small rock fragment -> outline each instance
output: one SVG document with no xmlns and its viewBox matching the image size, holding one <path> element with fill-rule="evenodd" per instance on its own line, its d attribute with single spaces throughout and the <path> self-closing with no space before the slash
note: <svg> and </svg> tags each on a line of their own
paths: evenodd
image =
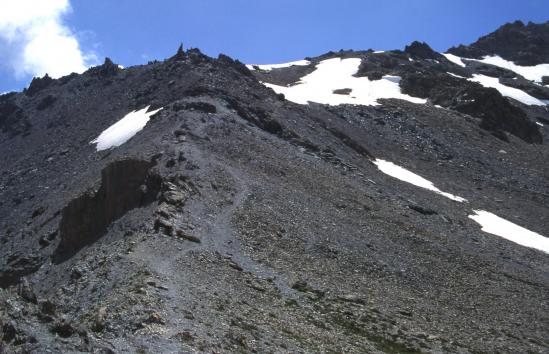
<svg viewBox="0 0 549 354">
<path fill-rule="evenodd" d="M 31 286 L 26 278 L 23 278 L 18 286 L 18 295 L 19 295 L 25 300 L 32 303 L 37 304 L 37 298 Z"/>
<path fill-rule="evenodd" d="M 65 338 L 71 337 L 76 331 L 74 327 L 68 322 L 64 320 L 62 320 L 55 323 L 51 330 L 52 332 L 57 334 L 62 337 Z"/>
<path fill-rule="evenodd" d="M 201 241 L 198 237 L 185 233 L 183 230 L 179 229 L 176 232 L 176 236 L 187 240 L 193 242 L 197 243 L 201 243 Z"/>
<path fill-rule="evenodd" d="M 46 315 L 55 316 L 56 308 L 55 304 L 49 300 L 42 300 L 39 305 L 41 313 L 42 313 Z"/>
<path fill-rule="evenodd" d="M 309 290 L 308 283 L 302 280 L 298 280 L 292 285 L 292 289 L 302 292 L 305 292 Z"/>
<path fill-rule="evenodd" d="M 105 307 L 101 307 L 98 311 L 95 316 L 94 321 L 92 328 L 92 330 L 96 332 L 100 332 L 104 330 L 107 316 L 107 308 Z"/>
<path fill-rule="evenodd" d="M 155 220 L 154 227 L 155 231 L 159 232 L 162 228 L 163 232 L 168 235 L 172 235 L 174 226 L 168 221 L 162 218 L 158 218 Z"/>
<path fill-rule="evenodd" d="M 409 208 L 421 214 L 426 215 L 436 215 L 437 213 L 437 212 L 429 208 L 423 207 L 415 204 L 411 204 L 407 206 L 409 207 Z"/>
<path fill-rule="evenodd" d="M 174 205 L 178 205 L 182 203 L 186 200 L 186 195 L 182 192 L 174 190 L 171 190 L 164 193 L 163 194 L 163 199 L 166 203 Z"/>
<path fill-rule="evenodd" d="M 193 336 L 189 331 L 184 331 L 177 333 L 177 337 L 181 339 L 179 340 L 186 341 L 184 342 L 192 341 L 194 337 Z"/>
<path fill-rule="evenodd" d="M 243 271 L 243 269 L 240 265 L 235 262 L 231 260 L 229 262 L 229 266 L 234 269 L 238 271 Z"/>
<path fill-rule="evenodd" d="M 362 305 L 366 304 L 366 300 L 364 298 L 354 294 L 344 294 L 346 295 L 342 295 L 338 296 L 338 299 L 342 301 L 347 302 L 359 304 L 363 304 Z"/>
<path fill-rule="evenodd" d="M 151 324 L 159 324 L 164 325 L 165 323 L 165 321 L 158 312 L 154 312 L 152 313 L 151 313 L 145 322 Z"/>
</svg>

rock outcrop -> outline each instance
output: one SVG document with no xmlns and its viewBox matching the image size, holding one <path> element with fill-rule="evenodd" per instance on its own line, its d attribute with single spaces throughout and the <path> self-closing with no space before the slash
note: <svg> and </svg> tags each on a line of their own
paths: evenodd
<svg viewBox="0 0 549 354">
<path fill-rule="evenodd" d="M 101 173 L 101 183 L 98 190 L 88 192 L 70 201 L 66 207 L 62 210 L 59 228 L 60 234 L 60 242 L 53 256 L 54 262 L 58 263 L 67 259 L 83 247 L 97 240 L 104 234 L 111 223 L 133 208 L 145 206 L 156 200 L 157 195 L 160 191 L 161 181 L 159 177 L 150 173 L 152 162 L 129 159 L 112 162 Z"/>
</svg>

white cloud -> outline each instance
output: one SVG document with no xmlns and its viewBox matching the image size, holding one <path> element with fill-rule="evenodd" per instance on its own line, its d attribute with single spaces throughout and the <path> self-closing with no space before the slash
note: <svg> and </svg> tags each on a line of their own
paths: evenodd
<svg viewBox="0 0 549 354">
<path fill-rule="evenodd" d="M 75 35 L 63 22 L 63 16 L 71 11 L 69 0 L 0 0 L 0 43 L 3 51 L 0 55 L 0 59 L 6 63 L 18 79 L 28 75 L 41 76 L 47 73 L 55 78 L 75 72 L 80 73 L 86 70 L 91 64 L 95 64 L 97 59 L 93 53 L 83 53 Z"/>
</svg>

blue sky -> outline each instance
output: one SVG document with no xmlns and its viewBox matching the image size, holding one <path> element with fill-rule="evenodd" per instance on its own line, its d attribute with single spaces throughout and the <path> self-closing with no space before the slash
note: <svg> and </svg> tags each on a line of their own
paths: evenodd
<svg viewBox="0 0 549 354">
<path fill-rule="evenodd" d="M 506 22 L 517 20 L 540 22 L 549 21 L 549 0 L 462 0 L 458 1 L 424 0 L 397 0 L 385 1 L 351 0 L 328 1 L 322 0 L 280 1 L 224 0 L 160 0 L 154 1 L 132 0 L 61 0 L 39 0 L 50 4 L 51 17 L 41 20 L 41 26 L 48 27 L 43 23 L 55 22 L 59 28 L 53 30 L 54 35 L 47 36 L 55 46 L 48 55 L 61 55 L 65 49 L 68 54 L 61 57 L 68 62 L 57 65 L 60 70 L 79 69 L 102 61 L 106 55 L 124 66 L 145 63 L 149 60 L 166 58 L 174 53 L 181 41 L 185 47 L 197 47 L 212 57 L 222 52 L 247 63 L 274 63 L 300 59 L 338 49 L 401 49 L 413 40 L 427 41 L 435 50 L 442 51 L 453 45 L 472 42 L 482 35 L 487 34 Z M 28 21 L 20 26 L 14 19 L 19 12 L 3 20 L 0 14 L 0 92 L 26 87 L 33 75 L 49 70 L 55 57 L 45 64 L 41 60 L 47 61 L 42 38 L 30 29 L 37 21 Z M 27 0 L 0 0 L 0 13 L 12 6 L 21 7 L 25 1 L 34 8 L 37 2 L 31 3 Z M 4 33 L 14 28 L 25 33 L 15 35 Z M 34 55 L 28 49 L 32 40 Z M 29 9 L 22 8 L 20 12 L 27 14 Z M 2 27 L 2 21 L 9 23 Z"/>
</svg>

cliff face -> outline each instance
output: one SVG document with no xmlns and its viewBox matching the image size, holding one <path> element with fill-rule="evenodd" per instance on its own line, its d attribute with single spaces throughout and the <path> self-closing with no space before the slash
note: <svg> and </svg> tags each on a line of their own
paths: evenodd
<svg viewBox="0 0 549 354">
<path fill-rule="evenodd" d="M 195 50 L 183 51 L 164 61 L 122 69 L 109 60 L 83 74 L 33 80 L 27 91 L 0 96 L 0 351 L 13 352 L 293 352 L 542 352 L 548 350 L 548 274 L 549 198 L 547 133 L 549 91 L 540 72 L 486 62 L 484 57 L 497 55 L 520 66 L 547 63 L 547 25 L 515 24 L 505 26 L 468 47 L 452 48 L 453 56 L 434 52 L 426 43 L 413 42 L 402 51 L 334 51 L 290 66 L 248 66 L 223 55 L 212 59 Z M 528 55 L 512 56 L 512 50 L 521 40 Z M 91 142 L 102 136 L 104 149 Z"/>
</svg>

